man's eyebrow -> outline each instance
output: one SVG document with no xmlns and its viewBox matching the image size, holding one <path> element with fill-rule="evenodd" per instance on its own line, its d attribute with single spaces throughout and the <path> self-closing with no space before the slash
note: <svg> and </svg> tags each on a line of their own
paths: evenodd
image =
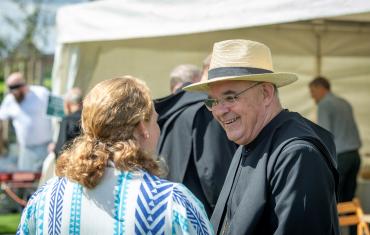
<svg viewBox="0 0 370 235">
<path fill-rule="evenodd" d="M 233 95 L 237 93 L 236 91 L 232 90 L 228 90 L 224 92 L 221 94 L 225 96 L 226 95 Z"/>
<path fill-rule="evenodd" d="M 237 93 L 236 91 L 232 90 L 228 90 L 224 91 L 221 95 L 222 96 L 233 95 Z M 209 95 L 208 94 L 208 98 L 211 99 L 215 99 L 215 98 Z"/>
</svg>

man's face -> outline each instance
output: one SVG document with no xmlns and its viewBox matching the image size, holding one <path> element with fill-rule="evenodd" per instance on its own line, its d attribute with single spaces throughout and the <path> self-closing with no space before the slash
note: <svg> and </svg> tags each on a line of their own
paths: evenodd
<svg viewBox="0 0 370 235">
<path fill-rule="evenodd" d="M 325 90 L 323 87 L 319 86 L 316 86 L 313 85 L 309 86 L 309 87 L 311 95 L 311 96 L 314 100 L 316 104 L 317 103 L 324 97 L 326 93 L 325 94 Z"/>
<path fill-rule="evenodd" d="M 24 85 L 20 84 L 22 85 L 14 84 L 16 85 L 12 84 L 14 85 L 9 85 L 9 90 L 10 92 L 14 97 L 18 103 L 20 103 L 24 100 L 25 94 L 24 89 Z"/>
<path fill-rule="evenodd" d="M 264 126 L 264 118 L 266 114 L 266 109 L 263 103 L 263 94 L 261 91 L 261 84 L 254 86 L 255 82 L 239 81 L 225 81 L 216 83 L 210 85 L 209 96 L 214 99 L 220 99 L 230 95 L 234 95 L 244 90 L 249 87 L 252 87 L 252 88 L 243 93 L 235 99 L 235 102 L 231 104 L 221 103 L 213 107 L 212 112 L 214 117 L 222 126 L 225 130 L 227 135 L 230 140 L 238 144 L 245 145 L 254 140 Z"/>
</svg>

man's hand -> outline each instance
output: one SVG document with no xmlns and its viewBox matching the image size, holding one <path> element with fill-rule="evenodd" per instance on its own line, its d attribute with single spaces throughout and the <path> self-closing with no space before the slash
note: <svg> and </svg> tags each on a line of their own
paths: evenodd
<svg viewBox="0 0 370 235">
<path fill-rule="evenodd" d="M 55 148 L 55 143 L 53 142 L 49 144 L 48 147 L 48 153 L 54 152 Z"/>
</svg>

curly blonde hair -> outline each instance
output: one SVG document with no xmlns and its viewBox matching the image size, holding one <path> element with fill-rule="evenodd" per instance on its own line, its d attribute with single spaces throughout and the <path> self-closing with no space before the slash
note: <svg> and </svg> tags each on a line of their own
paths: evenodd
<svg viewBox="0 0 370 235">
<path fill-rule="evenodd" d="M 153 112 L 153 105 L 149 90 L 144 82 L 131 76 L 125 76 L 99 82 L 89 93 L 84 100 L 81 120 L 83 133 L 80 137 L 76 138 L 72 145 L 63 152 L 57 162 L 56 172 L 58 176 L 64 176 L 71 180 L 79 183 L 88 188 L 94 188 L 100 181 L 104 173 L 108 160 L 113 160 L 116 169 L 126 171 L 131 171 L 139 169 L 143 169 L 155 175 L 161 175 L 162 171 L 157 161 L 140 148 L 138 141 L 134 137 L 134 130 L 140 121 L 149 121 Z"/>
</svg>

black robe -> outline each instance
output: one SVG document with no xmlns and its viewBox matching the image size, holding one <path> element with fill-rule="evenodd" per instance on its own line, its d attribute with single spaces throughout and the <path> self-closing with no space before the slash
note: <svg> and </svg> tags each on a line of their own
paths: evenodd
<svg viewBox="0 0 370 235">
<path fill-rule="evenodd" d="M 178 93 L 170 95 L 161 99 L 155 100 L 155 108 L 159 115 L 158 121 L 161 131 L 157 153 L 161 156 L 165 158 L 169 168 L 168 180 L 176 182 L 180 182 L 187 186 L 204 205 L 209 216 L 214 207 L 226 176 L 233 155 L 238 146 L 228 140 L 225 132 L 218 122 L 214 120 L 212 114 L 204 107 L 203 100 L 208 96 L 205 94 L 180 91 Z"/>
<path fill-rule="evenodd" d="M 336 169 L 335 148 L 331 134 L 322 128 L 299 115 L 285 110 L 280 113 L 268 124 L 264 128 L 252 143 L 240 147 L 235 154 L 211 220 L 217 234 L 233 234 L 237 235 L 252 234 L 298 235 L 303 234 L 328 235 L 339 234 L 336 204 L 336 190 L 338 182 L 338 174 Z"/>
</svg>

